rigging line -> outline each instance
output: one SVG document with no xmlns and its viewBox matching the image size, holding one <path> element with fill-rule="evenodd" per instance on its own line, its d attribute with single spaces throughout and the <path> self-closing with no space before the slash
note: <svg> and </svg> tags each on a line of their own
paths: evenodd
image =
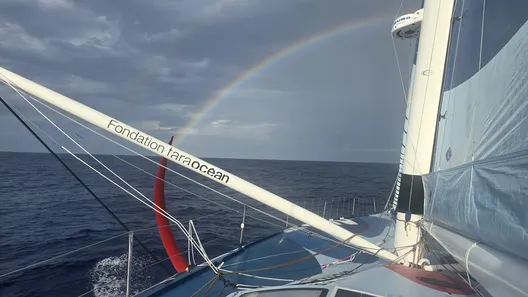
<svg viewBox="0 0 528 297">
<path fill-rule="evenodd" d="M 93 198 L 97 200 L 102 207 L 128 232 L 131 231 L 103 202 L 73 171 L 44 141 L 10 106 L 1 96 L 0 101 L 35 138 L 42 144 L 69 173 L 86 189 Z M 159 260 L 152 251 L 150 251 L 134 234 L 133 236 L 134 238 L 147 253 L 152 256 L 155 261 L 159 261 Z M 161 264 L 164 270 L 171 275 L 173 274 L 170 271 L 165 265 Z"/>
<path fill-rule="evenodd" d="M 207 290 L 202 296 L 203 297 L 207 296 L 208 294 L 211 290 L 215 284 L 218 280 L 219 278 L 220 280 L 220 276 L 218 273 L 216 277 Z"/>
<path fill-rule="evenodd" d="M 183 175 L 165 166 L 162 166 L 170 171 L 175 173 L 182 177 L 191 181 L 236 202 L 243 204 L 256 211 L 271 217 L 295 227 L 299 227 L 294 224 L 290 223 L 256 208 L 241 202 L 227 195 L 209 187 Z M 50 107 L 29 95 L 30 98 L 37 102 L 84 127 L 91 131 L 120 146 L 158 165 L 157 163 L 127 147 L 118 143 L 80 123 L 58 111 Z M 9 86 L 14 90 L 29 104 L 60 131 L 71 139 L 69 136 L 35 106 L 17 89 L 9 82 Z M 130 194 L 130 193 L 107 177 L 96 170 L 83 161 L 74 154 L 68 151 L 73 156 L 87 166 L 126 192 Z M 191 241 L 213 271 L 216 271 L 213 264 L 205 254 L 205 251 L 200 251 L 192 237 L 191 236 Z M 179 221 L 161 208 L 160 210 L 170 216 L 187 238 L 189 238 L 187 231 L 183 225 L 178 225 Z M 139 198 L 134 195 L 131 196 L 148 206 L 149 205 L 145 203 Z M 313 231 L 311 233 L 320 237 L 324 237 L 324 236 Z M 84 150 L 84 149 L 72 139 L 72 141 Z M 65 147 L 61 146 L 64 150 L 68 150 Z M 97 160 L 92 154 L 92 158 Z M 152 202 L 145 197 L 148 202 Z M 154 207 L 153 209 L 159 213 Z M 143 195 L 136 190 L 139 194 Z M 153 203 L 156 207 L 158 206 Z"/>
<path fill-rule="evenodd" d="M 194 293 L 189 297 L 193 297 L 195 296 L 208 285 L 212 282 L 213 282 L 214 280 L 215 282 L 218 277 L 216 274 L 213 278 L 206 283 Z"/>
<path fill-rule="evenodd" d="M 391 199 L 391 197 L 395 190 L 397 184 L 398 178 L 399 180 L 398 175 L 397 176 L 394 182 L 392 187 L 391 192 L 390 192 L 384 207 L 385 212 L 388 208 L 389 203 Z M 383 213 L 380 214 L 380 215 L 381 216 Z"/>
<path fill-rule="evenodd" d="M 404 97 L 404 100 L 407 104 L 407 92 L 405 88 L 405 85 L 403 77 L 397 51 L 394 39 L 395 38 L 391 36 L 392 42 L 396 60 L 401 84 Z"/>
<path fill-rule="evenodd" d="M 207 256 L 207 254 L 205 252 L 205 248 L 204 248 L 200 239 L 198 233 L 195 228 L 193 221 L 191 221 L 193 220 L 189 221 L 189 231 L 192 231 L 192 233 L 190 232 L 188 233 L 192 236 L 195 235 L 200 248 L 203 250 L 205 255 Z M 194 252 L 192 252 L 192 253 L 194 257 Z"/>
<path fill-rule="evenodd" d="M 223 286 L 225 287 L 223 288 L 222 289 L 218 295 L 217 296 L 217 297 L 221 297 L 224 291 L 227 286 Z"/>
<path fill-rule="evenodd" d="M 24 96 L 16 89 L 10 85 L 21 97 L 41 115 L 50 123 L 66 136 L 72 140 L 75 144 L 86 152 L 99 163 L 104 166 L 100 161 L 84 149 L 81 145 L 77 143 L 65 132 L 59 127 L 41 111 L 35 106 Z M 96 170 L 83 161 L 74 154 L 70 152 L 63 146 L 62 147 L 57 141 L 56 143 L 60 146 L 67 151 L 78 160 L 79 160 L 84 164 L 123 190 L 130 194 L 132 194 L 127 191 L 112 180 L 107 177 Z M 176 223 L 176 224 L 189 239 L 189 236 L 181 223 L 178 225 L 179 221 L 169 214 L 164 210 L 160 208 L 162 211 L 172 218 L 172 221 Z M 199 251 L 199 252 L 203 257 L 209 266 L 215 271 L 216 271 L 213 267 L 213 265 L 205 254 L 205 251 Z M 144 199 L 150 202 L 147 197 L 138 191 L 132 186 L 122 179 L 120 179 L 124 182 L 130 187 L 140 194 Z M 148 206 L 148 204 L 143 201 L 139 198 L 133 195 L 132 196 Z M 196 247 L 196 244 L 191 237 L 191 241 Z M 113 173 L 109 168 L 105 167 L 108 170 Z M 159 213 L 154 207 L 153 209 Z M 156 206 L 156 204 L 152 202 Z M 116 177 L 120 178 L 119 176 Z"/>
<path fill-rule="evenodd" d="M 453 264 L 448 262 L 449 263 L 441 263 L 445 270 L 450 271 L 447 265 L 449 265 L 456 275 L 476 292 L 479 296 L 483 296 L 483 294 L 477 289 L 482 285 L 479 283 L 477 283 L 476 286 L 472 286 L 471 283 L 470 279 L 466 279 L 462 274 L 462 272 L 457 269 Z M 442 256 L 446 256 L 446 253 L 440 250 L 432 244 L 426 239 L 424 238 L 425 243 L 426 247 L 428 247 L 430 252 L 437 258 L 440 259 L 444 257 Z M 457 262 L 457 264 L 462 268 L 459 270 L 464 270 L 464 269 L 461 264 Z M 425 230 L 423 226 L 420 227 Z M 447 256 L 451 256 L 448 253 Z M 468 278 L 470 278 L 469 274 Z"/>
<path fill-rule="evenodd" d="M 366 264 L 368 263 L 365 261 L 350 270 L 348 270 L 341 272 L 335 273 L 331 275 L 321 277 L 312 279 L 310 277 L 302 279 L 295 283 L 296 284 L 315 284 L 328 281 L 339 278 L 340 277 L 350 275 L 354 273 L 359 269 Z M 363 272 L 377 267 L 381 267 L 387 265 L 385 264 L 374 264 L 357 273 Z M 401 256 L 388 263 L 390 264 L 394 263 L 398 261 L 404 257 L 412 251 L 412 249 Z M 375 256 L 379 251 L 374 254 Z"/>
<path fill-rule="evenodd" d="M 81 126 L 102 137 L 126 149 L 158 166 L 162 166 L 168 170 L 192 182 L 210 190 L 216 193 L 240 204 L 247 206 L 247 207 L 265 215 L 285 223 L 293 227 L 298 228 L 299 226 L 279 218 L 273 215 L 233 198 L 225 194 L 207 186 L 171 169 L 166 166 L 160 165 L 156 162 L 125 146 L 94 130 L 90 128 L 70 117 L 40 101 L 29 95 L 30 98 L 51 110 L 76 123 Z M 21 94 L 19 90 L 10 85 L 13 89 L 33 107 L 46 118 L 47 118 L 42 112 L 28 101 L 26 97 Z M 313 231 L 308 232 L 304 229 L 303 232 L 307 232 L 322 238 L 328 238 L 323 235 Z M 96 172 L 108 180 L 115 184 L 114 182 L 93 168 L 91 169 Z M 178 226 L 183 233 L 188 237 L 185 228 L 182 226 Z M 135 198 L 142 202 L 137 196 L 131 195 Z M 173 218 L 177 226 L 178 219 Z M 196 247 L 196 242 L 192 240 L 193 245 Z M 200 253 L 207 262 L 208 258 L 204 256 Z M 161 209 L 164 212 L 171 216 L 165 210 Z M 73 156 L 79 160 L 74 154 L 70 152 Z M 212 263 L 206 263 L 211 267 Z M 123 188 L 116 184 L 119 187 L 124 190 Z"/>
<path fill-rule="evenodd" d="M 296 284 L 315 284 L 317 283 L 329 281 L 344 276 L 350 275 L 352 274 L 367 263 L 367 261 L 363 262 L 357 266 L 350 270 L 340 272 L 332 274 L 332 275 L 325 276 L 313 279 L 309 277 L 302 279 L 295 283 Z M 379 265 L 374 265 L 371 266 L 364 270 L 363 271 L 370 269 L 380 266 L 383 266 L 383 264 L 377 264 Z M 377 252 L 373 254 L 375 256 L 379 251 L 379 249 Z M 395 259 L 396 260 L 399 258 Z"/>
<path fill-rule="evenodd" d="M 471 161 L 474 161 L 475 153 L 475 141 L 473 133 L 474 133 L 475 119 L 476 112 L 481 96 L 477 96 L 474 105 L 472 109 L 472 114 L 470 127 L 469 140 L 466 146 L 464 158 L 466 161 L 470 145 L 471 147 Z M 482 16 L 481 34 L 480 38 L 479 59 L 479 70 L 483 69 L 482 68 L 482 53 L 483 39 L 485 19 L 485 14 L 486 0 L 483 1 Z M 481 82 L 481 76 L 477 76 L 477 83 L 480 88 Z"/>
<path fill-rule="evenodd" d="M 95 290 L 95 288 L 82 294 L 77 296 L 78 297 L 80 297 L 88 295 L 90 293 L 94 292 Z"/>
<path fill-rule="evenodd" d="M 339 242 L 336 244 L 313 254 L 300 258 L 288 261 L 281 263 L 268 266 L 252 269 L 239 271 L 235 271 L 227 274 L 249 273 L 247 272 L 250 272 L 263 271 L 282 267 L 290 265 L 310 259 L 316 257 L 316 256 L 333 249 L 345 244 L 347 242 L 358 235 L 359 234 L 355 234 L 344 240 Z M 373 255 L 375 256 L 382 249 L 380 249 Z M 357 250 L 360 251 L 362 250 Z"/>
<path fill-rule="evenodd" d="M 90 131 L 125 149 L 146 160 L 154 164 L 157 166 L 161 166 L 167 170 L 178 175 L 179 176 L 190 181 L 211 191 L 235 202 L 241 204 L 258 212 L 288 225 L 292 227 L 298 227 L 298 226 L 290 222 L 284 220 L 266 212 L 242 202 L 208 186 L 190 178 L 166 166 L 158 164 L 156 161 L 152 160 L 138 152 L 106 136 L 83 124 L 67 115 L 44 103 L 36 99 L 31 96 L 28 96 L 32 99 L 38 103 L 57 113 Z"/>
<path fill-rule="evenodd" d="M 227 270 L 225 269 L 221 269 L 222 272 L 233 273 L 244 276 L 259 279 L 270 280 L 274 281 L 291 282 L 296 281 L 296 279 L 292 279 L 276 278 L 260 276 L 251 274 L 241 273 L 237 273 L 234 271 Z"/>
<path fill-rule="evenodd" d="M 463 13 L 460 18 L 452 16 L 452 22 L 451 26 L 453 26 L 453 22 L 457 21 L 459 24 L 457 33 L 456 42 L 453 61 L 453 65 L 451 71 L 451 77 L 449 83 L 449 90 L 453 85 L 455 76 L 454 74 L 456 70 L 458 59 L 460 35 L 462 28 L 462 19 Z M 445 101 L 447 100 L 447 102 L 444 115 L 446 115 L 452 105 L 453 94 L 450 92 L 442 99 L 441 106 L 439 106 L 440 112 L 441 112 Z M 444 130 L 441 136 L 440 143 L 439 143 L 442 148 L 446 140 L 446 133 L 448 129 L 444 122 Z M 462 1 L 461 12 L 464 12 L 465 1 Z M 453 16 L 456 12 L 456 8 L 453 12 Z M 448 142 L 451 142 L 452 139 L 447 139 Z M 451 47 L 447 50 L 451 51 Z M 438 165 L 440 166 L 441 164 L 439 161 Z M 455 115 L 453 112 L 453 119 Z M 455 125 L 451 127 L 456 127 Z"/>
<path fill-rule="evenodd" d="M 175 276 L 168 277 L 168 278 L 154 284 L 149 287 L 138 292 L 134 295 L 132 295 L 133 297 L 142 295 L 144 293 L 151 290 L 152 289 L 170 281 L 174 280 L 177 276 L 178 275 L 173 275 Z"/>
<path fill-rule="evenodd" d="M 204 250 L 200 250 L 193 239 L 189 234 L 187 234 L 185 229 L 181 223 L 171 215 L 151 201 L 144 195 L 137 190 L 117 175 L 87 151 L 79 144 L 73 140 L 70 136 L 59 127 L 41 111 L 35 106 L 17 89 L 9 82 L 8 85 L 16 92 L 31 106 L 42 116 L 50 123 L 61 132 L 71 140 L 79 147 L 89 154 L 90 156 L 119 178 L 126 184 L 134 190 L 143 197 L 146 201 L 153 203 L 153 205 L 159 208 L 162 212 L 166 213 L 165 217 L 170 216 L 172 221 L 176 223 L 176 224 L 184 234 L 194 245 L 205 260 L 212 270 L 216 272 L 217 270 L 216 268 L 207 256 Z M 146 205 L 150 207 L 149 205 L 113 181 L 79 158 L 64 147 L 64 146 L 60 146 L 69 153 L 75 158 L 80 161 L 85 165 L 93 170 L 135 198 Z M 161 212 L 152 207 L 152 209 L 160 214 Z M 59 143 L 56 144 L 60 145 Z"/>
<path fill-rule="evenodd" d="M 409 49 L 410 47 L 409 53 L 410 51 L 409 57 L 409 61 L 413 61 L 414 60 L 413 58 L 415 51 L 412 46 L 412 40 L 409 40 Z M 409 65 L 409 73 L 408 71 L 409 78 L 409 82 L 412 76 L 412 68 L 413 62 L 410 62 Z"/>
<path fill-rule="evenodd" d="M 135 233 L 157 229 L 161 227 L 171 227 L 176 225 L 174 224 L 170 224 L 170 221 L 169 224 L 160 226 L 137 229 L 131 230 Z M 221 210 L 219 211 L 201 216 L 196 218 L 197 219 L 193 219 L 193 221 L 197 221 L 211 216 L 219 214 L 225 211 L 226 210 Z M 183 222 L 181 223 L 183 224 L 188 224 L 190 220 L 188 220 Z"/>
<path fill-rule="evenodd" d="M 399 60 L 395 42 L 391 31 L 391 38 L 395 55 L 398 70 L 403 93 L 404 95 L 404 101 L 407 102 L 407 95 L 403 78 L 403 76 Z M 393 18 L 395 19 L 399 16 L 401 9 L 403 5 L 404 0 L 402 0 L 399 7 L 398 11 L 395 17 Z"/>
<path fill-rule="evenodd" d="M 122 236 L 130 234 L 128 232 L 127 233 L 123 233 L 109 238 L 89 245 L 79 248 L 75 250 L 58 255 L 47 259 L 15 270 L 8 273 L 7 273 L 0 275 L 0 279 L 4 278 L 6 276 L 14 274 L 40 265 L 60 258 L 86 249 L 95 246 L 99 244 L 104 243 Z"/>
<path fill-rule="evenodd" d="M 196 247 L 205 260 L 209 265 L 213 271 L 216 271 L 213 264 L 206 255 L 204 251 L 199 249 L 193 239 L 187 234 L 185 229 L 181 223 L 171 215 L 151 201 L 144 195 L 137 190 L 131 185 L 129 184 L 107 167 L 101 162 L 86 150 L 82 146 L 76 142 L 65 132 L 59 127 L 41 111 L 35 106 L 22 94 L 15 88 L 10 84 L 8 85 L 15 90 L 22 98 L 42 116 L 50 123 L 73 142 L 84 151 L 88 154 L 100 164 L 116 176 L 122 181 L 139 194 L 146 200 L 152 203 L 162 211 L 172 218 L 172 220 L 182 231 L 191 241 Z M 130 194 L 132 194 L 127 191 L 112 180 L 102 174 L 72 153 L 63 146 L 60 146 L 78 160 L 110 181 L 123 190 Z M 132 196 L 142 202 L 148 206 L 148 204 L 143 202 L 141 199 L 133 195 Z M 153 208 L 151 208 L 159 213 L 161 212 Z M 157 262 L 158 260 L 156 257 L 155 259 Z M 60 145 L 59 143 L 56 144 Z"/>
<path fill-rule="evenodd" d="M 306 249 L 303 248 L 303 249 L 293 251 L 269 255 L 265 256 L 237 262 L 229 264 L 224 265 L 223 267 L 229 267 L 241 264 L 244 264 L 256 261 L 258 261 L 270 258 L 281 256 L 298 253 L 302 252 L 306 252 Z M 324 249 L 332 246 L 327 246 L 320 248 L 320 249 Z M 311 250 L 316 251 L 319 250 L 316 248 Z"/>
<path fill-rule="evenodd" d="M 113 180 L 108 177 L 90 165 L 73 153 L 63 146 L 61 148 L 67 152 L 80 162 L 95 172 L 99 175 L 107 180 L 134 198 L 153 210 L 158 213 L 162 215 L 176 224 L 188 239 L 190 239 L 193 244 L 198 251 L 202 256 L 213 271 L 217 271 L 210 259 L 205 255 L 201 253 L 201 251 L 197 245 L 194 240 L 187 232 L 181 223 L 170 214 L 166 214 L 157 209 L 141 199 L 122 186 L 118 184 Z M 148 200 L 148 198 L 147 201 L 152 202 Z M 156 204 L 152 204 L 156 206 Z"/>
<path fill-rule="evenodd" d="M 202 196 L 184 188 L 178 186 L 166 180 L 156 176 L 153 174 L 141 168 L 140 167 L 125 160 L 116 155 L 113 155 L 114 157 L 127 164 L 143 172 L 144 173 L 154 177 L 165 182 L 166 183 L 180 190 L 190 194 L 194 196 L 204 200 L 222 207 L 227 209 L 228 210 L 233 211 L 239 214 L 243 213 L 239 211 L 228 206 L 222 204 L 213 200 L 206 198 Z M 248 214 L 246 215 L 262 222 L 276 226 L 282 228 L 283 226 L 251 216 L 251 215 Z M 238 202 L 244 205 L 246 205 L 246 204 L 242 202 Z"/>
<path fill-rule="evenodd" d="M 185 250 L 177 254 L 170 257 L 168 257 L 160 261 L 161 262 L 163 262 L 169 260 L 174 257 L 181 255 L 182 255 L 189 250 Z M 138 268 L 141 270 L 144 270 L 157 264 L 159 263 L 152 263 Z M 216 241 L 220 239 L 218 238 L 214 238 L 204 243 L 204 245 L 206 245 Z"/>
<path fill-rule="evenodd" d="M 297 251 L 289 252 L 270 255 L 266 256 L 239 262 L 223 266 L 226 267 L 242 264 L 246 264 L 246 263 L 265 259 L 289 254 L 298 253 L 306 250 L 299 250 Z M 222 268 L 221 271 L 230 273 L 234 273 L 251 277 L 266 279 L 285 281 L 297 281 L 293 279 L 283 279 L 267 278 L 253 275 L 249 274 L 246 274 L 234 271 L 230 271 L 226 269 Z M 398 249 L 396 250 L 415 246 L 414 244 L 413 245 L 403 246 L 396 248 Z M 352 254 L 354 255 L 362 252 L 360 251 L 356 251 L 356 252 Z M 336 264 L 341 264 L 347 261 L 345 261 Z M 326 247 L 324 248 L 320 248 L 323 249 L 328 248 Z"/>
</svg>

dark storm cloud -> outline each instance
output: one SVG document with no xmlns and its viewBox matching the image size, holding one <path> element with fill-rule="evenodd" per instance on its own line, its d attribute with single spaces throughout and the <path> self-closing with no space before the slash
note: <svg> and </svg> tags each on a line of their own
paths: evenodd
<svg viewBox="0 0 528 297">
<path fill-rule="evenodd" d="M 300 50 L 264 69 L 228 93 L 189 133 L 182 144 L 183 148 L 198 155 L 224 157 L 277 158 L 388 161 L 397 163 L 403 123 L 404 103 L 389 32 L 399 4 L 391 1 L 241 0 L 76 1 L 62 0 L 5 0 L 0 11 L 0 60 L 2 66 L 164 139 L 179 132 L 198 113 L 209 98 L 243 72 L 277 51 L 317 33 L 347 22 L 387 16 L 385 20 L 325 40 Z M 0 133 L 0 137 L 11 139 L 8 144 L 0 144 L 2 150 L 33 150 L 37 146 L 27 146 L 26 135 L 22 129 L 14 128 Z M 38 121 L 43 120 L 4 86 L 1 93 L 31 119 Z M 407 81 L 410 45 L 400 41 L 397 45 Z M 114 152 L 103 141 L 93 136 L 90 146 L 98 153 Z M 17 127 L 4 110 L 0 108 L 0 123 Z M 419 1 L 407 1 L 401 14 L 418 9 Z M 84 130 L 67 124 L 67 132 L 88 134 Z M 69 122 L 54 116 L 57 123 L 65 124 Z"/>
</svg>

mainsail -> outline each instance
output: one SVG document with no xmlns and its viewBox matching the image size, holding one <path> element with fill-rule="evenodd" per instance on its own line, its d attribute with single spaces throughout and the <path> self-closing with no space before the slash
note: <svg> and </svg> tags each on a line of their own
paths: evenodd
<svg viewBox="0 0 528 297">
<path fill-rule="evenodd" d="M 425 204 L 424 214 L 426 230 L 448 250 L 488 292 L 495 296 L 528 296 L 528 217 L 528 63 L 528 2 L 521 0 L 474 0 L 468 1 L 458 0 L 455 4 L 440 105 L 438 113 L 433 162 L 430 173 L 424 176 Z"/>
</svg>

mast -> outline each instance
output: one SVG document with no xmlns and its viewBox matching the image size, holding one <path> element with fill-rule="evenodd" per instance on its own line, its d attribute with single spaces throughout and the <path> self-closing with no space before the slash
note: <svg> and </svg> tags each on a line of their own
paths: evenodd
<svg viewBox="0 0 528 297">
<path fill-rule="evenodd" d="M 32 81 L 0 67 L 0 80 L 14 87 L 22 90 L 44 101 L 61 109 L 134 144 L 148 150 L 177 164 L 204 176 L 214 181 L 248 196 L 302 222 L 345 242 L 388 261 L 394 261 L 397 257 L 393 254 L 377 246 L 349 231 L 289 201 L 263 189 L 222 169 L 172 146 L 143 132 L 94 109 L 42 86 Z"/>
<path fill-rule="evenodd" d="M 396 209 L 395 246 L 398 256 L 406 255 L 403 260 L 407 263 L 417 264 L 421 258 L 422 250 L 420 245 L 421 231 L 416 223 L 422 218 L 424 207 L 424 191 L 422 179 L 422 175 L 429 173 L 432 158 L 438 111 L 441 94 L 444 70 L 453 10 L 454 0 L 424 0 L 423 9 L 416 13 L 421 13 L 423 18 L 421 22 L 419 42 L 417 48 L 415 72 L 408 97 L 407 104 L 408 113 L 407 134 L 405 138 L 405 148 Z M 397 29 L 393 27 L 393 32 Z M 397 25 L 399 18 L 395 23 Z"/>
</svg>

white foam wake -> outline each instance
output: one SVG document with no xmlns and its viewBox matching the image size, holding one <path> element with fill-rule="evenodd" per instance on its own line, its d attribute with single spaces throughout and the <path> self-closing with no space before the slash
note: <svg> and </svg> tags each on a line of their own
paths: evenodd
<svg viewBox="0 0 528 297">
<path fill-rule="evenodd" d="M 126 291 L 127 259 L 127 254 L 116 257 L 109 257 L 101 260 L 91 269 L 91 276 L 93 288 L 93 293 L 95 297 L 123 296 Z M 141 268 L 147 266 L 148 266 L 151 261 L 146 257 L 141 255 L 138 256 L 134 255 L 132 268 L 131 289 L 132 294 L 137 293 L 151 285 L 152 278 Z"/>
</svg>

